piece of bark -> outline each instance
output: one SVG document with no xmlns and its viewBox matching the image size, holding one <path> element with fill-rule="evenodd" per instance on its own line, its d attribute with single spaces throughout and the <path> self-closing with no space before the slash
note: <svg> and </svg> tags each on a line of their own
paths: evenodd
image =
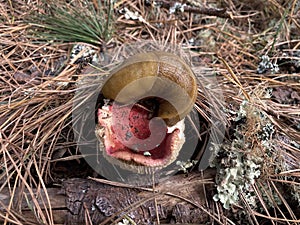
<svg viewBox="0 0 300 225">
<path fill-rule="evenodd" d="M 205 191 L 209 193 L 209 191 L 213 186 L 212 182 L 208 182 L 207 178 L 211 178 L 215 175 L 213 170 L 206 170 L 203 177 L 199 172 L 187 175 L 179 175 L 171 177 L 156 185 L 156 192 L 149 191 L 136 188 L 128 188 L 101 183 L 93 180 L 75 178 L 64 181 L 61 188 L 52 188 L 47 190 L 50 199 L 54 217 L 54 222 L 58 224 L 85 224 L 89 219 L 94 224 L 114 224 L 117 220 L 122 221 L 123 218 L 130 218 L 137 224 L 155 224 L 157 213 L 162 223 L 181 223 L 185 224 L 192 223 L 206 223 L 210 217 L 197 206 L 205 207 Z M 32 221 L 35 217 L 24 198 L 21 203 L 22 215 L 25 219 Z M 8 189 L 1 192 L 0 199 L 3 204 L 0 204 L 0 212 L 4 213 L 5 209 L 3 206 L 8 206 L 10 198 Z M 25 192 L 31 205 L 34 205 L 30 199 L 30 195 Z M 42 200 L 38 200 L 40 206 L 43 210 Z M 43 199 L 46 195 L 40 190 Z M 157 205 L 154 204 L 154 198 L 156 198 Z M 13 199 L 15 205 L 17 199 Z"/>
</svg>

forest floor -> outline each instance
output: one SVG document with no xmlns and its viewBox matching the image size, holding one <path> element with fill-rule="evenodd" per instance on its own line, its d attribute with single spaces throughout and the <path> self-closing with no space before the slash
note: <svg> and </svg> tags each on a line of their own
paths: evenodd
<svg viewBox="0 0 300 225">
<path fill-rule="evenodd" d="M 76 218 L 77 224 L 166 224 L 172 223 L 191 224 L 300 224 L 300 3 L 296 0 L 256 0 L 252 1 L 222 0 L 151 1 L 135 0 L 103 1 L 74 0 L 44 1 L 0 0 L 0 208 L 0 224 L 58 224 L 63 223 L 76 224 L 73 219 L 77 214 L 70 209 L 70 187 L 79 188 L 86 181 L 91 191 L 98 189 L 115 198 L 114 194 L 123 193 L 122 188 L 128 188 L 120 198 L 137 195 L 138 204 L 132 204 L 123 214 L 122 204 L 114 207 L 118 209 L 113 215 L 94 202 L 90 201 L 90 209 L 82 212 L 81 219 Z M 187 164 L 180 164 L 179 172 L 158 183 L 156 188 L 162 192 L 137 187 L 138 194 L 122 183 L 106 183 L 110 179 L 93 180 L 107 177 L 96 172 L 80 149 L 74 130 L 74 113 L 79 105 L 73 105 L 78 92 L 83 85 L 93 85 L 83 81 L 107 75 L 119 60 L 135 52 L 147 51 L 149 47 L 156 50 L 181 52 L 189 62 L 199 80 L 199 94 L 194 109 L 200 115 L 205 128 L 219 120 L 224 128 L 223 140 L 210 146 L 212 156 L 209 161 L 210 167 L 203 171 L 198 170 L 199 162 L 212 134 L 206 131 L 190 158 L 196 164 L 188 168 Z M 56 200 L 62 204 L 58 209 L 66 209 L 69 216 L 67 220 L 57 219 L 53 207 Z M 69 200 L 59 201 L 51 194 L 56 188 L 62 190 Z M 154 208 L 139 219 L 138 207 Z M 97 217 L 94 207 L 98 209 L 103 217 Z M 201 82 L 206 78 L 215 82 L 211 83 Z M 159 206 L 161 201 L 161 207 L 166 207 L 165 215 Z M 174 194 L 175 189 L 186 190 Z M 94 191 L 95 196 L 102 194 Z"/>
</svg>

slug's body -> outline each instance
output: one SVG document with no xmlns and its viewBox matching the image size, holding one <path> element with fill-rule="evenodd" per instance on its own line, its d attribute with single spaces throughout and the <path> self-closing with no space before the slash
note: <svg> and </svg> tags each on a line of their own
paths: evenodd
<svg viewBox="0 0 300 225">
<path fill-rule="evenodd" d="M 163 52 L 150 52 L 138 54 L 128 59 L 119 67 L 114 70 L 108 78 L 101 90 L 103 97 L 109 99 L 110 103 L 98 109 L 98 125 L 96 133 L 104 146 L 104 154 L 108 160 L 124 168 L 143 173 L 165 167 L 175 160 L 185 140 L 184 133 L 184 118 L 189 114 L 193 107 L 197 96 L 197 84 L 196 79 L 191 69 L 184 61 L 174 54 Z"/>
</svg>

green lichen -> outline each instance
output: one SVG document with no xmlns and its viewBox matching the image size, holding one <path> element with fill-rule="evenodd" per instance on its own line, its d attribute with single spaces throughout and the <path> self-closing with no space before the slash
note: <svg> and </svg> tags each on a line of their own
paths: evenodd
<svg viewBox="0 0 300 225">
<path fill-rule="evenodd" d="M 246 146 L 242 139 L 234 139 L 232 143 L 226 143 L 219 147 L 215 147 L 214 151 L 219 153 L 219 156 L 224 155 L 221 159 L 216 157 L 218 173 L 217 178 L 217 194 L 212 198 L 216 201 L 220 201 L 225 209 L 229 208 L 231 204 L 237 204 L 239 200 L 239 193 L 245 193 L 245 197 L 251 197 L 251 186 L 260 175 L 260 169 L 261 159 L 255 157 L 248 154 L 242 150 Z M 253 199 L 252 199 L 247 202 L 251 205 L 254 205 Z"/>
<path fill-rule="evenodd" d="M 274 131 L 271 123 L 269 123 L 260 111 L 250 106 L 247 101 L 243 101 L 240 106 L 239 111 L 235 113 L 235 118 L 233 119 L 237 124 L 234 130 L 233 138 L 219 145 L 214 145 L 211 149 L 212 152 L 210 160 L 210 167 L 217 167 L 216 185 L 217 183 L 217 192 L 213 198 L 216 201 L 220 201 L 225 209 L 229 209 L 232 204 L 238 204 L 240 200 L 240 193 L 247 203 L 255 209 L 257 201 L 252 186 L 255 182 L 255 179 L 259 178 L 261 174 L 261 166 L 264 159 L 257 153 L 260 152 L 260 146 L 266 146 Z M 254 127 L 255 129 L 250 134 L 246 133 Z M 261 142 L 267 142 L 264 144 Z"/>
<path fill-rule="evenodd" d="M 123 219 L 122 222 L 118 222 L 118 224 L 116 225 L 130 225 L 130 224 L 129 220 L 125 219 Z"/>
<path fill-rule="evenodd" d="M 189 168 L 190 168 L 196 164 L 198 162 L 195 160 L 187 160 L 186 162 L 182 161 L 176 161 L 176 165 L 180 168 L 177 170 L 182 171 L 185 173 L 187 173 Z"/>
<path fill-rule="evenodd" d="M 235 121 L 239 121 L 244 118 L 246 117 L 247 113 L 246 108 L 248 103 L 249 102 L 245 100 L 241 103 L 238 113 L 237 111 L 237 115 L 235 119 L 233 120 Z"/>
<path fill-rule="evenodd" d="M 268 71 L 272 71 L 270 72 L 275 73 L 279 72 L 279 68 L 276 62 L 272 62 L 269 56 L 267 55 L 263 55 L 261 58 L 261 60 L 259 64 L 257 69 L 257 73 L 262 74 L 262 73 L 266 73 Z"/>
</svg>

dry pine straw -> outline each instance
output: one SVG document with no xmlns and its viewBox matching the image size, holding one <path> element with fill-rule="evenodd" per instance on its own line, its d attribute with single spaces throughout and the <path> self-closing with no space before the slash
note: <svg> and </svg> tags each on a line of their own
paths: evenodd
<svg viewBox="0 0 300 225">
<path fill-rule="evenodd" d="M 161 43 L 178 43 L 194 50 L 194 57 L 218 74 L 219 85 L 225 97 L 225 106 L 237 110 L 240 103 L 247 97 L 257 108 L 265 111 L 275 126 L 279 137 L 300 142 L 300 136 L 295 124 L 300 123 L 300 111 L 299 102 L 288 102 L 263 98 L 255 93 L 270 88 L 290 87 L 296 93 L 300 93 L 299 74 L 292 74 L 289 68 L 283 67 L 279 74 L 257 74 L 256 69 L 261 55 L 271 53 L 273 62 L 280 60 L 283 52 L 292 53 L 299 48 L 299 14 L 296 0 L 291 1 L 291 5 L 286 5 L 285 1 L 256 1 L 247 4 L 229 0 L 218 3 L 219 7 L 226 7 L 234 20 L 192 13 L 169 14 L 167 8 L 153 8 L 146 6 L 144 1 L 125 1 L 117 1 L 115 8 L 116 33 L 109 42 L 107 46 L 146 40 L 157 40 Z M 39 10 L 37 6 L 42 2 L 35 0 L 26 5 L 21 1 L 0 1 L 0 13 L 2 22 L 0 29 L 0 132 L 0 140 L 1 144 L 0 159 L 1 166 L 0 181 L 1 188 L 9 186 L 13 197 L 16 187 L 29 190 L 33 201 L 37 197 L 32 188 L 37 187 L 46 191 L 47 185 L 56 179 L 50 170 L 54 163 L 50 161 L 60 157 L 68 157 L 64 160 L 79 160 L 80 156 L 72 139 L 72 126 L 71 122 L 72 98 L 76 88 L 75 81 L 84 75 L 77 72 L 78 64 L 69 64 L 54 76 L 49 72 L 59 70 L 61 64 L 68 56 L 71 44 L 56 44 L 40 42 L 27 34 L 29 26 L 22 20 L 30 9 Z M 283 158 L 288 158 L 287 163 L 294 163 L 291 170 L 283 171 L 280 175 L 271 170 L 265 174 L 270 188 L 280 192 L 275 185 L 279 183 L 296 184 L 299 180 L 299 166 L 290 158 L 299 159 L 299 151 L 287 141 L 282 143 L 280 150 Z M 0 216 L 10 222 L 21 223 L 22 219 L 11 212 L 18 210 L 18 206 L 9 205 L 6 213 L 1 212 Z M 52 223 L 51 209 L 44 212 L 35 200 L 34 207 L 39 218 L 45 223 Z M 127 19 L 118 11 L 125 7 L 145 18 L 144 22 Z M 285 220 L 284 215 L 271 216 L 271 213 L 261 214 L 248 209 L 253 217 L 270 219 L 275 222 Z M 210 209 L 212 215 L 222 219 L 223 209 L 216 202 L 215 209 Z M 300 221 L 298 217 L 291 212 L 294 207 L 285 202 L 288 218 Z M 271 22 L 278 27 L 283 16 L 284 20 L 279 31 L 270 27 Z M 284 60 L 299 60 L 299 56 L 289 55 Z M 285 179 L 285 175 L 293 177 L 293 181 Z M 256 4 L 265 5 L 256 11 Z M 44 204 L 49 206 L 49 199 L 44 199 Z M 63 86 L 61 82 L 68 82 L 68 86 Z M 285 196 L 283 191 L 280 195 L 284 200 Z M 194 45 L 189 41 L 194 37 Z"/>
</svg>

